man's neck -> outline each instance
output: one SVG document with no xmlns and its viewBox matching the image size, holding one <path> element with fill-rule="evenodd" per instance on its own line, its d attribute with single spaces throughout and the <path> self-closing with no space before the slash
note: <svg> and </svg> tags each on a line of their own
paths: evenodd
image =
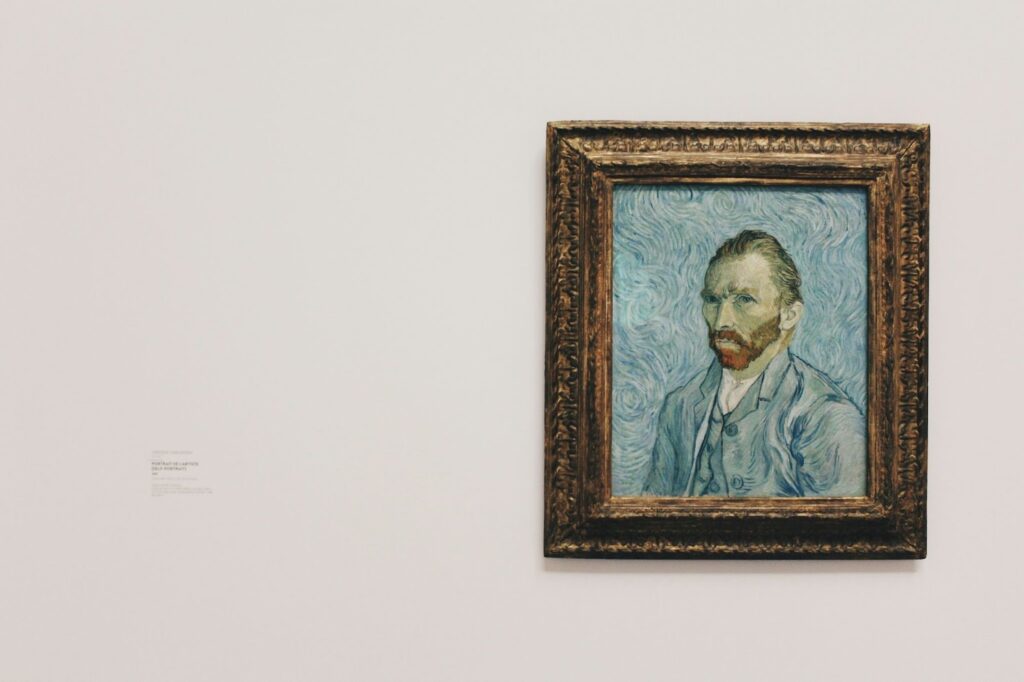
<svg viewBox="0 0 1024 682">
<path fill-rule="evenodd" d="M 732 384 L 735 385 L 748 383 L 753 381 L 758 377 L 760 373 L 744 378 L 737 377 L 737 372 L 738 371 L 723 367 L 723 378 Z"/>
</svg>

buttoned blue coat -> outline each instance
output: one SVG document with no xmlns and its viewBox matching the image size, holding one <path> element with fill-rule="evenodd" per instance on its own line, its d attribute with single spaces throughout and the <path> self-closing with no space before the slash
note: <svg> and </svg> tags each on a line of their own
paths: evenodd
<svg viewBox="0 0 1024 682">
<path fill-rule="evenodd" d="M 736 407 L 725 419 L 721 442 L 725 487 L 716 495 L 733 497 L 858 496 L 866 495 L 866 434 L 863 414 L 828 376 L 785 349 L 776 356 Z M 712 405 L 716 398 L 723 368 L 715 360 L 708 370 L 666 396 L 659 417 L 657 436 L 642 494 L 658 496 L 690 496 L 699 488 L 697 459 L 707 431 Z"/>
</svg>

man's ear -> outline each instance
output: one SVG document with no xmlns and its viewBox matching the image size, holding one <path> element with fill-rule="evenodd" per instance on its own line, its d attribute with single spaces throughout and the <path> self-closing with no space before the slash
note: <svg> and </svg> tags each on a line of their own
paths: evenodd
<svg viewBox="0 0 1024 682">
<path fill-rule="evenodd" d="M 796 301 L 791 304 L 783 306 L 780 312 L 780 330 L 787 331 L 794 329 L 801 318 L 804 310 L 803 302 Z"/>
</svg>

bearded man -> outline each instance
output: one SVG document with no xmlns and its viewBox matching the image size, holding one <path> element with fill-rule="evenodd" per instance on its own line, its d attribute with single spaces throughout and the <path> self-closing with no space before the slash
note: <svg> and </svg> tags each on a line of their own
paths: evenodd
<svg viewBox="0 0 1024 682">
<path fill-rule="evenodd" d="M 709 346 L 717 358 L 707 370 L 666 396 L 659 418 L 657 435 L 643 494 L 659 496 L 830 497 L 866 495 L 865 423 L 862 413 L 832 380 L 788 350 L 804 310 L 800 289 L 801 278 L 791 257 L 774 237 L 764 231 L 746 230 L 723 243 L 709 262 L 704 281 L 702 313 L 708 328 Z"/>
</svg>

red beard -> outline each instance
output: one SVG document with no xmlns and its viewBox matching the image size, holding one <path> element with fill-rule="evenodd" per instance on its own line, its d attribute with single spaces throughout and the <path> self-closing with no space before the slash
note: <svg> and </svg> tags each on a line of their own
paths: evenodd
<svg viewBox="0 0 1024 682">
<path fill-rule="evenodd" d="M 709 328 L 709 346 L 715 353 L 721 365 L 725 368 L 733 370 L 742 370 L 746 368 L 763 353 L 765 349 L 781 335 L 780 324 L 780 314 L 773 319 L 769 320 L 754 330 L 749 338 L 745 337 L 737 331 L 729 329 L 714 331 Z M 736 348 L 720 347 L 717 341 L 730 341 L 736 344 Z"/>
</svg>

